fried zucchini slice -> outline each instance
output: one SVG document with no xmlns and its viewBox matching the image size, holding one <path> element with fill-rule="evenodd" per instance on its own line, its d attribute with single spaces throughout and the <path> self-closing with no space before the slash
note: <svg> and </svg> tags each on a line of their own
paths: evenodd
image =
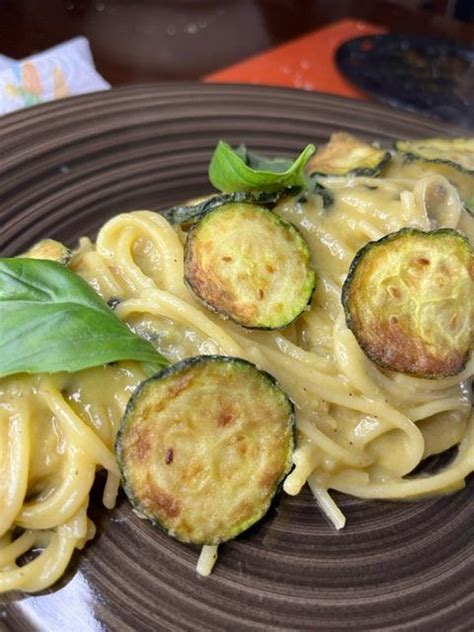
<svg viewBox="0 0 474 632">
<path fill-rule="evenodd" d="M 474 252 L 469 242 L 463 235 L 452 229 L 440 229 L 429 232 L 405 228 L 374 242 L 370 242 L 358 252 L 352 263 L 342 291 L 342 298 L 347 324 L 370 359 L 382 367 L 424 378 L 439 378 L 459 373 L 466 364 L 473 340 L 474 294 Z"/>
<path fill-rule="evenodd" d="M 21 257 L 45 260 L 49 260 L 57 262 L 63 265 L 67 265 L 67 264 L 71 258 L 72 254 L 71 250 L 61 243 L 53 239 L 48 238 L 40 241 L 34 245 L 25 253 L 21 255 Z"/>
<path fill-rule="evenodd" d="M 308 245 L 297 229 L 274 213 L 262 207 L 245 203 L 230 203 L 208 213 L 192 227 L 187 238 L 184 263 L 185 281 L 198 298 L 209 308 L 249 328 L 275 329 L 287 326 L 305 309 L 311 299 L 315 284 L 315 273 L 311 266 L 311 253 Z"/>
<path fill-rule="evenodd" d="M 465 208 L 473 217 L 474 215 L 474 196 L 473 196 L 467 200 L 465 204 Z"/>
<path fill-rule="evenodd" d="M 315 196 L 319 196 L 322 200 L 323 208 L 328 208 L 334 204 L 334 194 L 328 189 L 321 185 L 321 183 L 314 181 L 313 188 L 310 193 Z M 304 199 L 305 195 L 300 196 Z"/>
<path fill-rule="evenodd" d="M 171 536 L 183 542 L 213 545 L 232 539 L 264 516 L 283 479 L 291 468 L 294 445 L 294 406 L 272 377 L 243 359 L 219 356 L 199 356 L 181 361 L 140 384 L 128 402 L 116 444 L 116 453 L 123 477 L 124 490 L 138 515 L 161 527 Z"/>
<path fill-rule="evenodd" d="M 299 190 L 296 186 L 275 192 L 252 193 L 248 192 L 224 193 L 216 195 L 208 196 L 203 199 L 199 199 L 196 203 L 192 203 L 185 205 L 176 206 L 166 210 L 161 213 L 171 224 L 175 225 L 188 226 L 192 224 L 209 212 L 221 206 L 232 202 L 237 203 L 245 202 L 265 206 L 273 207 L 282 196 L 292 194 Z"/>
<path fill-rule="evenodd" d="M 474 138 L 429 138 L 431 139 L 409 140 L 400 140 L 396 141 L 395 146 L 396 150 L 404 154 L 408 159 L 421 159 L 428 162 L 447 164 L 461 171 L 474 175 Z"/>
<path fill-rule="evenodd" d="M 329 176 L 344 176 L 348 175 L 376 177 L 391 158 L 389 152 L 364 142 L 349 134 L 341 132 L 332 134 L 328 143 L 320 148 L 310 160 L 307 167 L 308 173 Z"/>
</svg>

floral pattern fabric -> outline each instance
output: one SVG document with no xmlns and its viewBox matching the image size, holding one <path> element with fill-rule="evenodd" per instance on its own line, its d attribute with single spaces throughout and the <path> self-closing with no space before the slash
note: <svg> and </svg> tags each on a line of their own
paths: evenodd
<svg viewBox="0 0 474 632">
<path fill-rule="evenodd" d="M 46 51 L 32 56 L 22 61 L 13 60 L 0 54 L 0 114 L 4 114 L 41 103 L 69 96 L 108 89 L 110 85 L 99 75 L 95 68 L 88 40 L 83 37 L 78 37 Z"/>
</svg>

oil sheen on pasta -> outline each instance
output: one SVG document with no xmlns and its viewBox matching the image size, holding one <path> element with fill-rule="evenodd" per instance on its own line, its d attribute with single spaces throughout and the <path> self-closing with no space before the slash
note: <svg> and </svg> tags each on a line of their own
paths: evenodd
<svg viewBox="0 0 474 632">
<path fill-rule="evenodd" d="M 340 299 L 342 285 L 355 252 L 366 243 L 408 225 L 426 230 L 438 227 L 458 228 L 474 240 L 474 220 L 463 208 L 456 190 L 443 176 L 427 174 L 421 169 L 409 179 L 391 166 L 389 178 L 328 178 L 324 184 L 335 194 L 335 204 L 324 210 L 319 197 L 283 200 L 275 210 L 301 230 L 311 247 L 318 280 L 311 308 L 285 331 L 249 331 L 216 316 L 197 303 L 183 282 L 183 243 L 186 236 L 155 213 L 139 211 L 116 216 L 101 229 L 95 244 L 83 237 L 70 266 L 104 298 L 119 300 L 114 312 L 173 362 L 196 354 L 228 354 L 248 359 L 275 376 L 296 404 L 298 437 L 294 469 L 283 485 L 287 494 L 297 494 L 307 481 L 320 507 L 338 529 L 346 520 L 327 490 L 337 490 L 366 499 L 409 499 L 453 492 L 463 487 L 466 476 L 474 470 L 474 427 L 471 385 L 472 359 L 461 375 L 438 380 L 423 380 L 378 369 L 366 357 L 345 325 Z M 0 381 L 0 592 L 15 589 L 34 592 L 48 587 L 64 573 L 74 548 L 81 548 L 94 534 L 94 526 L 87 517 L 89 494 L 98 468 L 107 472 L 103 503 L 112 508 L 120 479 L 113 452 L 114 438 L 127 401 L 134 387 L 145 377 L 138 363 L 122 363 L 72 374 L 17 376 Z M 426 457 L 458 444 L 457 457 L 441 472 L 416 478 L 406 476 Z M 206 546 L 200 564 L 209 569 L 215 558 L 215 548 Z"/>
</svg>

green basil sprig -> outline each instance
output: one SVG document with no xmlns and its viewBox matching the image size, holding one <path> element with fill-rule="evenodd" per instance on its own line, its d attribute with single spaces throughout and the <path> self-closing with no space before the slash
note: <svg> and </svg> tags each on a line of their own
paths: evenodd
<svg viewBox="0 0 474 632">
<path fill-rule="evenodd" d="M 150 365 L 155 370 L 159 370 L 169 364 L 150 343 L 140 338 L 118 319 L 104 301 L 78 276 L 61 264 L 51 261 L 20 258 L 0 259 L 0 377 L 22 372 L 40 372 L 51 373 L 61 371 L 71 372 L 120 360 L 138 360 Z"/>
<path fill-rule="evenodd" d="M 273 191 L 288 187 L 299 186 L 304 187 L 307 182 L 304 170 L 306 164 L 315 150 L 315 146 L 309 143 L 294 161 L 286 158 L 267 158 L 250 151 L 243 145 L 234 150 L 230 145 L 221 140 L 216 147 L 209 166 L 209 180 L 218 190 L 229 193 L 238 192 Z"/>
</svg>

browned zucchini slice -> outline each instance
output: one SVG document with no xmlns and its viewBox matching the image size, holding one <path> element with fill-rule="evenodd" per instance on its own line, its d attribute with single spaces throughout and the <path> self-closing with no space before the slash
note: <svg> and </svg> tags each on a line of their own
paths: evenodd
<svg viewBox="0 0 474 632">
<path fill-rule="evenodd" d="M 164 211 L 160 214 L 164 216 L 171 224 L 185 226 L 189 226 L 209 212 L 225 204 L 233 202 L 237 203 L 244 202 L 265 206 L 273 207 L 282 196 L 294 194 L 298 191 L 298 187 L 293 187 L 274 192 L 251 193 L 247 192 L 223 193 L 207 197 L 197 202 L 173 207 Z"/>
<path fill-rule="evenodd" d="M 342 298 L 348 327 L 352 330 L 362 348 L 373 361 L 383 367 L 425 378 L 437 378 L 459 373 L 466 363 L 473 340 L 474 294 L 474 253 L 467 238 L 452 229 L 440 229 L 429 232 L 406 228 L 369 244 L 359 251 L 353 261 L 343 287 Z"/>
<path fill-rule="evenodd" d="M 66 265 L 69 261 L 72 255 L 71 250 L 61 243 L 53 239 L 48 238 L 40 241 L 34 245 L 25 253 L 20 257 L 54 261 Z"/>
<path fill-rule="evenodd" d="M 377 176 L 390 159 L 390 152 L 364 142 L 349 134 L 341 132 L 332 134 L 328 143 L 320 148 L 308 163 L 307 170 L 310 174 L 341 176 L 351 175 L 358 176 Z"/>
<path fill-rule="evenodd" d="M 459 170 L 474 175 L 474 138 L 431 138 L 427 139 L 407 140 L 399 140 L 395 142 L 395 147 L 398 151 L 404 153 L 409 159 L 421 159 L 430 162 L 448 164 Z"/>
<path fill-rule="evenodd" d="M 291 458 L 294 447 L 294 406 L 272 377 L 243 359 L 219 356 L 199 356 L 181 361 L 140 384 L 128 403 L 116 444 L 116 451 L 123 478 L 124 489 L 137 514 L 150 520 L 179 541 L 201 544 L 217 544 L 233 538 L 264 516 L 281 482 L 291 467 Z"/>
<path fill-rule="evenodd" d="M 274 329 L 284 327 L 294 320 L 307 306 L 313 293 L 315 282 L 315 273 L 311 266 L 311 252 L 305 240 L 295 227 L 267 209 L 247 203 L 230 203 L 208 213 L 195 224 L 188 235 L 185 251 L 185 280 L 194 293 L 211 309 L 233 319 L 244 327 Z"/>
</svg>

